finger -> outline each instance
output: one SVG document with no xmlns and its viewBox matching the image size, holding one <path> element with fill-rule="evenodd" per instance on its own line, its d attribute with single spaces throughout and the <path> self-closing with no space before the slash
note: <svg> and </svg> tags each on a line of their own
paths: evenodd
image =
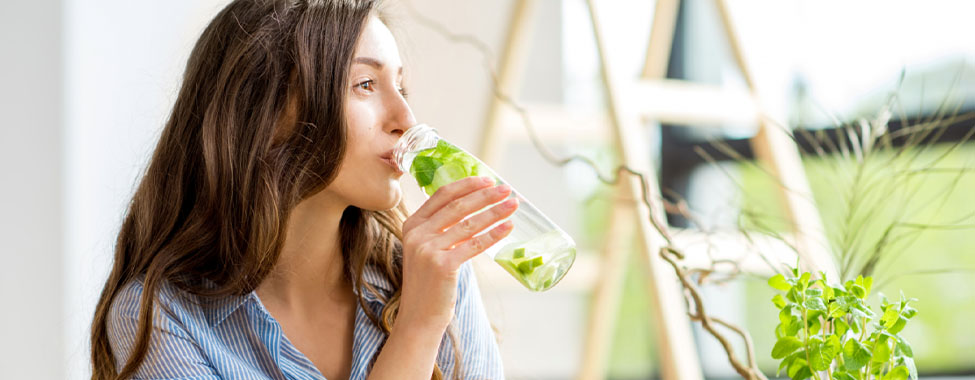
<svg viewBox="0 0 975 380">
<path fill-rule="evenodd" d="M 512 221 L 507 221 L 485 233 L 474 237 L 459 245 L 449 252 L 452 260 L 460 261 L 453 264 L 458 267 L 464 262 L 474 257 L 504 238 L 509 235 L 513 228 Z"/>
<path fill-rule="evenodd" d="M 451 227 L 442 235 L 438 237 L 435 246 L 452 247 L 470 239 L 475 235 L 513 214 L 517 208 L 518 204 L 517 198 L 511 198 L 469 218 L 463 220 L 455 224 Z"/>
<path fill-rule="evenodd" d="M 488 177 L 467 177 L 441 187 L 425 202 L 413 214 L 425 219 L 428 218 L 454 199 L 461 197 L 479 189 L 494 185 L 494 180 Z"/>
<path fill-rule="evenodd" d="M 423 228 L 431 232 L 438 233 L 456 224 L 471 214 L 475 212 L 483 209 L 502 200 L 506 197 L 511 194 L 511 187 L 503 184 L 498 186 L 480 189 L 452 201 L 448 203 L 430 217 Z"/>
</svg>

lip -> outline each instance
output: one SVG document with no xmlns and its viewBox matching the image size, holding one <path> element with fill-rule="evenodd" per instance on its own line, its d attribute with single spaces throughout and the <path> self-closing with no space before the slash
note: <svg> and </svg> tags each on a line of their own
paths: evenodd
<svg viewBox="0 0 975 380">
<path fill-rule="evenodd" d="M 392 156 L 393 156 L 393 150 L 392 149 L 380 156 L 381 161 L 382 160 L 396 172 L 397 174 L 402 175 L 403 173 L 402 171 L 394 160 Z"/>
</svg>

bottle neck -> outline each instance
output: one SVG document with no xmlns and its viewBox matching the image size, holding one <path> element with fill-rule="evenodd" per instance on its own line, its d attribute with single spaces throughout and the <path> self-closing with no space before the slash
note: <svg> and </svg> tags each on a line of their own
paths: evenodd
<svg viewBox="0 0 975 380">
<path fill-rule="evenodd" d="M 394 146 L 393 151 L 393 159 L 404 173 L 409 171 L 413 159 L 419 151 L 436 147 L 440 137 L 435 129 L 426 124 L 419 124 L 410 128 L 402 135 Z"/>
</svg>

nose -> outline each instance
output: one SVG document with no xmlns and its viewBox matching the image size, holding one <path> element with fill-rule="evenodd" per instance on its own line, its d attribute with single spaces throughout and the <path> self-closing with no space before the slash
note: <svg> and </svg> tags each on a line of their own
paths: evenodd
<svg viewBox="0 0 975 380">
<path fill-rule="evenodd" d="M 385 128 L 387 133 L 393 134 L 397 137 L 402 136 L 408 129 L 417 124 L 416 120 L 410 107 L 403 96 L 397 93 L 395 96 L 391 97 L 390 102 L 387 109 L 389 110 L 388 120 Z"/>
</svg>

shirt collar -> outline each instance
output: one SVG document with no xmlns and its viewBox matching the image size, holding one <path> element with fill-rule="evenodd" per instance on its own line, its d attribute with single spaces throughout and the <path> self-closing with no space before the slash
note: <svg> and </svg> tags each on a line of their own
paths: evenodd
<svg viewBox="0 0 975 380">
<path fill-rule="evenodd" d="M 229 296 L 218 299 L 204 300 L 206 316 L 211 326 L 216 327 L 248 301 L 258 304 L 260 302 L 255 290 L 246 295 L 241 295 Z M 387 299 L 393 294 L 393 287 L 391 283 L 381 271 L 373 265 L 367 265 L 364 270 L 363 277 L 363 282 L 367 283 L 377 290 L 381 295 Z M 372 304 L 385 305 L 381 298 L 371 292 L 363 285 L 358 290 L 357 294 L 361 294 L 364 299 Z M 211 286 L 216 286 L 211 281 L 207 280 L 207 283 Z"/>
</svg>

